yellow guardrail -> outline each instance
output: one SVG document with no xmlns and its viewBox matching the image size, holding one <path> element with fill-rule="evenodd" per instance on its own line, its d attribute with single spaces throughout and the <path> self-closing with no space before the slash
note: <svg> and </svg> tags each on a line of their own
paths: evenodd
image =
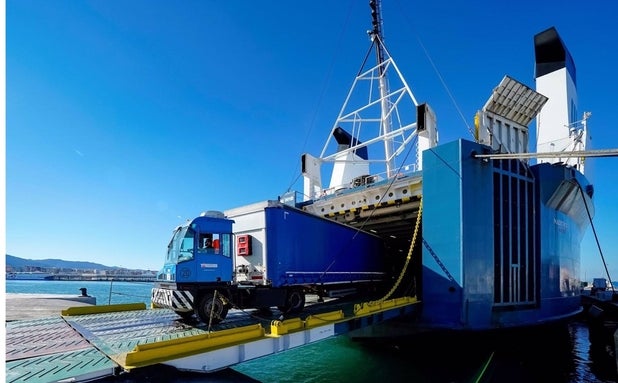
<svg viewBox="0 0 618 383">
<path fill-rule="evenodd" d="M 120 354 L 111 357 L 125 369 L 136 368 L 216 350 L 260 339 L 280 337 L 287 334 L 311 329 L 330 324 L 342 322 L 373 314 L 378 312 L 417 303 L 416 297 L 403 297 L 377 302 L 368 302 L 354 305 L 354 315 L 346 318 L 342 310 L 310 315 L 306 319 L 294 318 L 283 320 L 272 320 L 270 327 L 270 333 L 266 333 L 264 327 L 260 324 L 228 329 L 192 336 L 138 345 L 125 355 Z"/>
<path fill-rule="evenodd" d="M 330 312 L 311 315 L 304 320 L 300 318 L 294 318 L 281 321 L 275 320 L 271 322 L 270 332 L 269 336 L 277 337 L 296 331 L 304 330 L 315 327 L 352 318 L 345 318 L 342 310 Z"/>
<path fill-rule="evenodd" d="M 282 320 L 284 321 L 275 320 L 271 322 L 271 327 L 270 336 L 279 336 L 287 334 L 291 331 L 296 331 L 304 329 L 304 321 L 300 318 L 291 318 L 293 319 Z"/>
<path fill-rule="evenodd" d="M 127 353 L 125 357 L 124 368 L 130 369 L 174 359 L 193 355 L 211 350 L 242 343 L 264 337 L 265 332 L 263 327 L 259 324 L 253 325 L 186 337 L 146 344 L 138 345 L 131 351 Z"/>
<path fill-rule="evenodd" d="M 94 314 L 127 311 L 142 310 L 146 309 L 146 303 L 130 303 L 128 304 L 122 304 L 90 306 L 86 306 L 70 307 L 66 309 L 61 311 L 61 316 L 73 316 Z"/>
<path fill-rule="evenodd" d="M 310 328 L 318 326 L 323 325 L 329 322 L 334 322 L 342 320 L 345 318 L 342 310 L 331 312 L 311 315 L 305 319 L 305 327 Z"/>
<path fill-rule="evenodd" d="M 354 316 L 362 316 L 371 314 L 377 312 L 395 308 L 399 307 L 403 307 L 411 304 L 418 303 L 417 297 L 401 297 L 399 298 L 395 298 L 383 301 L 370 302 L 366 302 L 359 304 L 355 304 L 354 309 Z"/>
</svg>

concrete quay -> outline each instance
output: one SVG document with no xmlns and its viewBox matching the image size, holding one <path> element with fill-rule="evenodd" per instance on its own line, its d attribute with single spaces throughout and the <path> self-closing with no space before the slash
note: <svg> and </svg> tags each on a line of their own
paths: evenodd
<svg viewBox="0 0 618 383">
<path fill-rule="evenodd" d="M 91 296 L 75 295 L 45 294 L 5 293 L 5 322 L 21 320 L 29 320 L 49 317 L 60 316 L 62 311 L 70 307 L 87 306 L 96 305 L 96 298 Z"/>
</svg>

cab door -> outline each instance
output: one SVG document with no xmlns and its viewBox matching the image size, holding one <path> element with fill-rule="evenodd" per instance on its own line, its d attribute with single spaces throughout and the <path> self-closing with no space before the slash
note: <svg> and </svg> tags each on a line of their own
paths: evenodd
<svg viewBox="0 0 618 383">
<path fill-rule="evenodd" d="M 231 234 L 227 233 L 199 233 L 197 244 L 197 250 L 195 260 L 197 281 L 202 282 L 231 282 L 233 273 L 232 247 L 231 244 Z"/>
</svg>

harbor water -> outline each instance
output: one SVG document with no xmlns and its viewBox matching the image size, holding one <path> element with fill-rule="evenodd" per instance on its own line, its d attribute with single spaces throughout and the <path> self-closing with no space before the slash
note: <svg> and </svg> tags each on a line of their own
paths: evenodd
<svg viewBox="0 0 618 383">
<path fill-rule="evenodd" d="M 442 335 L 421 336 L 387 341 L 361 341 L 349 336 L 339 336 L 277 354 L 245 362 L 227 370 L 208 374 L 181 372 L 165 366 L 152 366 L 101 380 L 105 382 L 306 382 L 316 383 L 345 381 L 350 382 L 544 382 L 586 383 L 616 382 L 618 378 L 612 339 L 604 335 L 596 335 L 583 320 L 575 320 L 563 326 L 488 336 L 478 335 L 474 336 Z M 18 281 L 6 281 L 6 293 L 64 294 L 81 294 L 81 288 L 86 288 L 88 295 L 96 297 L 97 305 L 143 302 L 149 306 L 151 283 L 83 281 Z"/>
</svg>

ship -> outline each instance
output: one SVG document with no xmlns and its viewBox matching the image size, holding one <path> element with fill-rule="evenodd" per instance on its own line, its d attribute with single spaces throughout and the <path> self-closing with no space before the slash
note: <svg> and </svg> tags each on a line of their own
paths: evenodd
<svg viewBox="0 0 618 383">
<path fill-rule="evenodd" d="M 40 271 L 29 271 L 25 272 L 6 272 L 5 276 L 7 280 L 49 280 L 53 278 L 54 274 Z"/>
<path fill-rule="evenodd" d="M 580 243 L 594 216 L 593 185 L 585 175 L 585 160 L 591 142 L 588 121 L 590 114 L 577 111 L 576 71 L 573 57 L 554 26 L 534 35 L 535 69 L 535 89 L 506 74 L 488 94 L 487 102 L 473 116 L 472 138 L 439 143 L 437 115 L 428 103 L 419 103 L 384 42 L 380 1 L 370 0 L 372 28 L 369 32 L 370 45 L 320 154 L 303 153 L 301 157 L 303 192 L 289 191 L 279 199 L 310 213 L 377 234 L 385 240 L 391 286 L 385 290 L 385 297 L 412 296 L 418 299 L 420 309 L 412 317 L 400 319 L 395 332 L 402 335 L 403 326 L 412 330 L 466 330 L 477 331 L 534 326 L 566 321 L 581 313 L 580 286 Z M 530 137 L 536 137 L 536 152 L 530 152 Z M 536 136 L 529 134 L 534 121 L 536 125 Z"/>
</svg>

